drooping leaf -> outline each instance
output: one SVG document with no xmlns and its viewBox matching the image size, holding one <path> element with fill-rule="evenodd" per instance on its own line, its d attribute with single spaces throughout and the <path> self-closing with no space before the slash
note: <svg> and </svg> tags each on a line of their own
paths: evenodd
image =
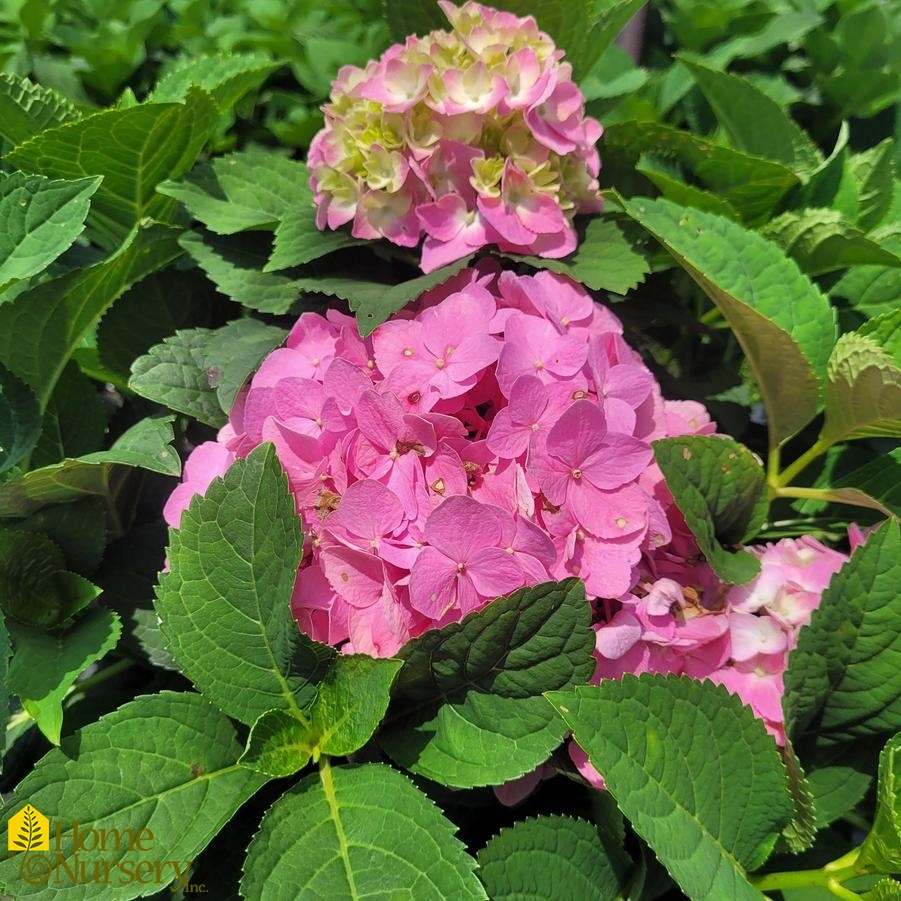
<svg viewBox="0 0 901 901">
<path fill-rule="evenodd" d="M 0 474 L 4 473 L 28 456 L 37 443 L 41 432 L 42 420 L 39 404 L 32 391 L 0 362 Z"/>
<path fill-rule="evenodd" d="M 828 491 L 830 500 L 862 506 L 880 510 L 886 514 L 901 518 L 901 449 L 895 449 L 842 476 L 830 485 Z"/>
<path fill-rule="evenodd" d="M 199 57 L 187 57 L 179 62 L 162 77 L 151 92 L 149 99 L 153 103 L 180 102 L 186 100 L 192 87 L 202 88 L 212 96 L 221 112 L 231 110 L 242 97 L 258 88 L 272 72 L 279 68 L 280 63 L 261 54 L 241 53 L 221 53 L 216 55 Z"/>
<path fill-rule="evenodd" d="M 88 611 L 63 633 L 53 633 L 32 627 L 11 623 L 10 627 L 15 649 L 9 671 L 9 687 L 49 741 L 58 746 L 63 719 L 63 700 L 75 680 L 88 666 L 97 661 L 114 648 L 121 633 L 121 624 L 117 616 L 108 610 L 96 607 Z"/>
<path fill-rule="evenodd" d="M 814 143 L 777 103 L 745 79 L 682 57 L 680 61 L 691 73 L 735 147 L 753 156 L 783 163 L 804 180 L 822 163 L 822 156 Z"/>
<path fill-rule="evenodd" d="M 11 282 L 28 278 L 42 271 L 71 245 L 82 231 L 90 205 L 90 199 L 102 182 L 100 177 L 82 178 L 70 181 L 49 179 L 42 177 L 15 172 L 7 175 L 0 175 L 0 220 L 4 224 L 0 235 L 0 292 Z"/>
<path fill-rule="evenodd" d="M 302 636 L 289 608 L 303 542 L 292 496 L 271 444 L 256 448 L 246 459 L 237 461 L 221 479 L 215 479 L 204 497 L 195 498 L 182 516 L 180 528 L 172 531 L 168 553 L 170 569 L 160 577 L 156 605 L 171 654 L 182 670 L 208 698 L 230 716 L 249 725 L 272 709 L 287 710 L 302 720 L 315 695 L 317 685 L 335 652 Z"/>
<path fill-rule="evenodd" d="M 43 409 L 46 405 L 58 379 L 85 335 L 122 293 L 149 273 L 163 267 L 181 253 L 175 240 L 179 230 L 152 224 L 135 229 L 116 253 L 97 264 L 44 283 L 20 295 L 13 301 L 0 305 L 0 361 L 33 388 Z"/>
<path fill-rule="evenodd" d="M 815 805 L 817 827 L 821 829 L 848 813 L 863 799 L 869 789 L 872 779 L 870 775 L 846 765 L 818 767 L 807 775 L 807 780 Z"/>
<path fill-rule="evenodd" d="M 595 217 L 589 220 L 584 237 L 575 253 L 562 261 L 541 257 L 505 255 L 541 269 L 547 269 L 564 274 L 594 290 L 604 290 L 619 294 L 625 294 L 636 287 L 650 271 L 647 259 L 633 247 L 613 221 Z"/>
<path fill-rule="evenodd" d="M 593 669 L 592 655 L 593 639 L 582 582 L 571 580 L 518 590 L 453 624 L 411 640 L 396 655 L 406 662 L 394 691 L 402 719 L 391 718 L 378 739 L 397 764 L 436 781 L 456 787 L 497 784 L 523 775 L 542 763 L 565 735 L 565 726 L 555 714 L 542 711 L 542 691 L 587 681 Z"/>
<path fill-rule="evenodd" d="M 797 647 L 790 653 L 783 702 L 789 733 L 797 738 L 814 726 L 818 742 L 824 745 L 891 731 L 901 726 L 901 639 L 893 625 L 901 607 L 897 587 L 901 572 L 901 539 L 897 520 L 887 520 L 867 540 L 832 579 L 809 625 L 801 631 Z"/>
<path fill-rule="evenodd" d="M 155 189 L 161 181 L 178 177 L 190 167 L 206 142 L 219 115 L 215 101 L 204 90 L 191 89 L 184 103 L 147 103 L 127 108 L 113 108 L 96 113 L 77 122 L 46 130 L 15 148 L 6 158 L 24 171 L 65 179 L 104 175 L 103 181 L 93 199 L 88 221 L 91 232 L 104 247 L 111 249 L 119 245 L 139 222 L 148 217 L 164 221 L 173 207 L 172 201 L 157 194 Z"/>
<path fill-rule="evenodd" d="M 802 210 L 787 212 L 768 223 L 762 231 L 763 235 L 781 246 L 798 264 L 803 271 L 810 275 L 819 275 L 857 265 L 877 265 L 901 267 L 901 257 L 869 238 L 859 228 L 845 220 L 841 213 L 835 210 L 816 208 L 807 208 Z"/>
<path fill-rule="evenodd" d="M 746 447 L 730 438 L 706 436 L 685 436 L 658 440 L 653 443 L 654 454 L 678 507 L 713 569 L 725 582 L 746 583 L 760 571 L 759 561 L 745 550 L 730 554 L 724 546 L 744 543 L 754 537 L 766 518 L 768 507 L 766 480 L 763 468 Z"/>
<path fill-rule="evenodd" d="M 241 749 L 229 720 L 198 695 L 168 691 L 134 700 L 62 741 L 61 747 L 44 756 L 22 782 L 2 812 L 3 821 L 29 803 L 44 814 L 63 823 L 58 852 L 52 835 L 48 874 L 58 873 L 60 882 L 52 882 L 53 897 L 68 901 L 115 898 L 123 901 L 146 894 L 152 883 L 140 883 L 133 875 L 146 860 L 143 878 L 159 876 L 155 886 L 160 890 L 185 876 L 188 866 L 225 823 L 267 779 L 235 764 Z M 76 821 L 95 830 L 117 830 L 122 837 L 117 846 L 110 836 L 104 858 L 113 868 L 109 882 L 73 882 L 67 875 L 78 867 L 72 824 Z M 21 859 L 13 855 L 0 861 L 0 887 L 18 898 L 47 897 L 47 883 L 28 884 L 20 875 Z M 129 842 L 125 830 L 143 839 Z"/>
<path fill-rule="evenodd" d="M 229 235 L 252 229 L 273 229 L 290 210 L 304 208 L 312 209 L 313 196 L 308 184 L 310 175 L 304 163 L 292 160 L 274 152 L 260 149 L 253 149 L 218 157 L 199 165 L 178 181 L 165 181 L 157 187 L 160 193 L 178 200 L 211 232 L 221 235 Z"/>
<path fill-rule="evenodd" d="M 478 854 L 479 875 L 492 901 L 511 901 L 529 896 L 536 898 L 552 898 L 560 896 L 561 886 L 566 886 L 566 896 L 574 901 L 614 901 L 624 895 L 624 875 L 607 856 L 595 826 L 583 820 L 560 816 L 544 816 L 521 821 L 500 831 Z"/>
<path fill-rule="evenodd" d="M 826 363 L 834 342 L 835 318 L 827 299 L 776 246 L 734 222 L 712 214 L 681 208 L 661 199 L 651 201 L 640 199 L 626 202 L 626 211 L 660 240 L 724 314 L 749 360 L 766 406 L 771 450 L 793 435 L 816 415 L 819 395 L 819 379 L 825 375 Z"/>
<path fill-rule="evenodd" d="M 736 696 L 707 681 L 645 674 L 548 694 L 548 699 L 559 710 L 633 827 L 647 843 L 689 897 L 762 901 L 763 896 L 747 880 L 745 875 L 763 864 L 792 813 L 784 770 L 774 744 L 761 723 Z"/>
<path fill-rule="evenodd" d="M 175 477 L 181 472 L 179 458 L 171 446 L 173 439 L 172 416 L 143 419 L 122 435 L 108 450 L 96 452 L 31 471 L 20 477 L 0 483 L 0 517 L 27 516 L 51 504 L 70 502 L 93 494 L 105 498 L 115 493 L 121 481 L 124 467 L 137 467 Z"/>
<path fill-rule="evenodd" d="M 488 898 L 475 874 L 475 860 L 469 857 L 454 835 L 455 828 L 407 778 L 385 765 L 368 764 L 330 769 L 308 776 L 271 806 L 249 848 L 241 884 L 242 898 L 253 901 L 282 896 L 339 899 L 357 897 L 407 897 L 422 901 Z"/>
<path fill-rule="evenodd" d="M 81 115 L 71 102 L 52 89 L 35 84 L 28 79 L 3 71 L 0 75 L 0 136 L 14 145 L 20 144 L 46 129 L 79 119 Z"/>
</svg>

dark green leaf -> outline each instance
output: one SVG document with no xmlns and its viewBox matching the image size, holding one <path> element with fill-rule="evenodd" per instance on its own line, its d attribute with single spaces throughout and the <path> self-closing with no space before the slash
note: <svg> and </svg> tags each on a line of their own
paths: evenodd
<svg viewBox="0 0 901 901">
<path fill-rule="evenodd" d="M 901 637 L 894 625 L 901 612 L 901 595 L 896 591 L 901 574 L 901 540 L 898 521 L 888 520 L 876 530 L 832 579 L 808 627 L 801 631 L 797 646 L 790 654 L 783 703 L 789 733 L 797 737 L 814 726 L 819 742 L 826 744 L 896 730 L 901 724 Z"/>
<path fill-rule="evenodd" d="M 0 474 L 7 471 L 29 455 L 39 439 L 42 423 L 40 407 L 36 398 L 29 388 L 4 366 L 0 363 Z"/>
<path fill-rule="evenodd" d="M 655 457 L 677 504 L 710 564 L 725 582 L 746 583 L 759 572 L 759 561 L 746 551 L 730 554 L 723 545 L 740 545 L 755 536 L 765 520 L 768 509 L 766 478 L 762 467 L 747 448 L 730 438 L 707 436 L 686 436 L 659 440 L 652 443 Z"/>
</svg>

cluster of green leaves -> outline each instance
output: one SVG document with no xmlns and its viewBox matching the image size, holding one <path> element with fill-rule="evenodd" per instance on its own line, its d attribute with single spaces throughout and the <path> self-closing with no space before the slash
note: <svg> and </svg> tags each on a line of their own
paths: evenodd
<svg viewBox="0 0 901 901">
<path fill-rule="evenodd" d="M 592 687 L 594 636 L 582 587 L 576 580 L 523 590 L 408 644 L 393 661 L 341 655 L 300 635 L 288 609 L 303 543 L 286 480 L 270 447 L 260 447 L 193 503 L 167 544 L 159 513 L 185 450 L 225 422 L 243 382 L 301 312 L 329 302 L 356 314 L 362 335 L 470 260 L 422 276 L 398 248 L 316 230 L 307 170 L 292 149 L 306 146 L 318 122 L 315 111 L 339 65 L 374 57 L 388 41 L 444 24 L 432 0 L 384 0 L 384 20 L 369 0 L 273 3 L 183 1 L 22 3 L 0 9 L 0 16 L 0 465 L 0 663 L 6 736 L 2 788 L 14 791 L 0 819 L 30 803 L 48 816 L 108 829 L 152 829 L 154 846 L 141 860 L 192 860 L 191 879 L 221 897 L 408 895 L 416 897 L 556 897 L 562 884 L 573 898 L 761 898 L 772 889 L 793 901 L 793 870 L 822 866 L 803 891 L 892 898 L 901 852 L 894 777 L 901 712 L 898 659 L 901 480 L 901 154 L 898 143 L 897 13 L 875 0 L 681 0 L 651 4 L 644 69 L 612 43 L 641 0 L 509 0 L 495 5 L 536 16 L 567 54 L 607 132 L 601 147 L 610 191 L 605 215 L 580 223 L 580 249 L 564 261 L 497 255 L 508 266 L 564 272 L 618 307 L 632 338 L 658 367 L 666 394 L 708 402 L 733 435 L 657 441 L 654 454 L 706 558 L 726 582 L 748 582 L 759 566 L 740 546 L 762 535 L 837 532 L 852 514 L 888 519 L 835 578 L 790 660 L 784 704 L 792 742 L 781 757 L 752 713 L 719 686 L 647 675 Z M 516 814 L 500 808 L 488 786 L 562 772 Z M 609 786 L 603 796 L 581 784 L 561 744 L 570 732 Z M 166 886 L 56 886 L 63 896 L 131 898 Z M 47 890 L 23 884 L 15 857 L 0 864 L 0 889 L 22 897 Z M 850 824 L 873 826 L 859 850 Z"/>
</svg>

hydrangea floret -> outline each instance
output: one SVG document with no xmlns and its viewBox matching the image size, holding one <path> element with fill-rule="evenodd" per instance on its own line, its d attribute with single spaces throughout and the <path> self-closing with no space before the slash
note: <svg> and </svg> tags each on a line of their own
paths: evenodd
<svg viewBox="0 0 901 901">
<path fill-rule="evenodd" d="M 320 229 L 336 229 L 350 222 L 353 236 L 366 239 L 383 238 L 403 247 L 414 247 L 424 238 L 420 266 L 426 273 L 492 243 L 504 251 L 563 257 L 576 250 L 575 214 L 597 212 L 601 206 L 597 179 L 600 163 L 595 144 L 603 132 L 598 122 L 584 114 L 584 97 L 572 80 L 571 67 L 531 16 L 520 17 L 469 1 L 459 8 L 444 0 L 438 0 L 453 29 L 408 38 L 362 69 L 350 65 L 341 68 L 324 111 L 325 125 L 310 145 L 308 160 Z"/>
</svg>

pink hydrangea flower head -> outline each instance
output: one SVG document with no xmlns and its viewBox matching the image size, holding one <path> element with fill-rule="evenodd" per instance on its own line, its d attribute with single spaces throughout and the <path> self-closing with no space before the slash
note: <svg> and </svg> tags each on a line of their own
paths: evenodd
<svg viewBox="0 0 901 901">
<path fill-rule="evenodd" d="M 549 35 L 540 31 L 533 17 L 501 12 L 470 0 L 459 7 L 443 0 L 439 4 L 452 27 L 395 45 L 363 69 L 344 66 L 333 84 L 329 102 L 323 108 L 326 123 L 310 144 L 308 163 L 320 229 L 335 229 L 350 223 L 353 235 L 366 239 L 383 238 L 409 248 L 423 239 L 421 266 L 427 272 L 491 243 L 506 251 L 563 257 L 575 250 L 574 215 L 601 209 L 597 178 L 600 165 L 596 144 L 603 131 L 598 123 L 585 115 L 584 99 Z"/>
</svg>

